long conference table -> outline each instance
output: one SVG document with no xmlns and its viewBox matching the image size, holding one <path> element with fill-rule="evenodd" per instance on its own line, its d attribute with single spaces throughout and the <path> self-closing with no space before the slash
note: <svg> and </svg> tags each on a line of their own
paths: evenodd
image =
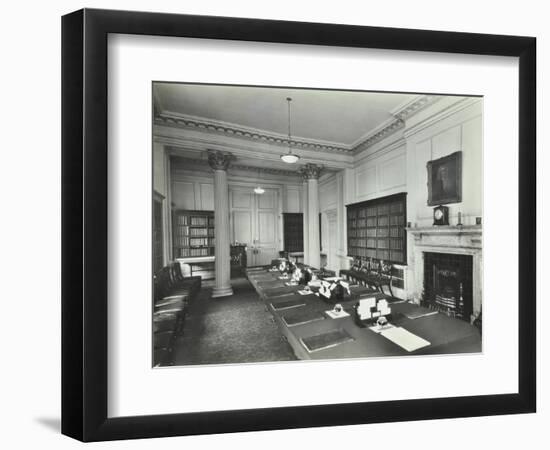
<svg viewBox="0 0 550 450">
<path fill-rule="evenodd" d="M 481 338 L 479 330 L 468 323 L 408 302 L 398 300 L 363 286 L 350 286 L 351 295 L 346 294 L 343 300 L 338 302 L 347 314 L 343 317 L 331 318 L 333 303 L 326 301 L 316 294 L 316 289 L 312 288 L 311 293 L 304 295 L 297 292 L 305 288 L 299 285 L 287 286 L 289 280 L 280 278 L 282 274 L 263 268 L 246 269 L 246 276 L 273 317 L 281 332 L 286 338 L 298 359 L 328 359 L 355 358 L 433 354 L 475 353 L 481 351 Z M 382 331 L 372 323 L 361 327 L 355 319 L 353 310 L 359 299 L 374 296 L 377 300 L 386 299 L 391 309 L 390 325 L 389 329 Z"/>
</svg>

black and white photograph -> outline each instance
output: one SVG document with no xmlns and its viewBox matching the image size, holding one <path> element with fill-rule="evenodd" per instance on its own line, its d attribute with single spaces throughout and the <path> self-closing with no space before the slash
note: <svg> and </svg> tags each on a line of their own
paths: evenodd
<svg viewBox="0 0 550 450">
<path fill-rule="evenodd" d="M 419 93 L 336 90 L 153 81 L 152 86 L 153 234 L 152 239 L 153 297 L 152 314 L 153 342 L 152 363 L 154 367 L 286 362 L 316 360 L 470 354 L 482 352 L 483 156 L 483 97 Z"/>
</svg>

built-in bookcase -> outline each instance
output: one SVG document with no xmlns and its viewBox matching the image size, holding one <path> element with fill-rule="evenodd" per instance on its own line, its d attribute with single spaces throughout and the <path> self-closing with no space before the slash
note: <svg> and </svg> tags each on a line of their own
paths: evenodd
<svg viewBox="0 0 550 450">
<path fill-rule="evenodd" d="M 373 258 L 399 264 L 406 264 L 406 193 L 398 194 L 346 206 L 347 212 L 348 256 L 360 259 Z"/>
<path fill-rule="evenodd" d="M 303 244 L 303 213 L 283 213 L 284 246 L 285 252 L 303 252 L 304 247 Z"/>
<path fill-rule="evenodd" d="M 174 258 L 184 258 L 195 257 L 214 256 L 215 239 L 214 214 L 212 211 L 201 211 L 175 210 L 173 217 L 173 240 Z"/>
<path fill-rule="evenodd" d="M 163 203 L 164 197 L 154 191 L 153 198 L 153 273 L 159 272 L 163 266 L 164 255 L 163 248 Z"/>
</svg>

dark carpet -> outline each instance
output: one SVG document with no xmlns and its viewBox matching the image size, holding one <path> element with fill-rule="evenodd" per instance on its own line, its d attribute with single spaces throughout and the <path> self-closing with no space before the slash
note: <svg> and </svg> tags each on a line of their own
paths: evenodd
<svg viewBox="0 0 550 450">
<path fill-rule="evenodd" d="M 173 354 L 173 365 L 192 365 L 288 361 L 296 359 L 291 347 L 282 336 L 272 318 L 250 283 L 244 277 L 231 280 L 234 292 L 233 296 L 214 299 L 210 298 L 212 282 L 204 282 L 200 293 L 191 303 L 185 321 L 183 334 L 176 342 Z"/>
</svg>

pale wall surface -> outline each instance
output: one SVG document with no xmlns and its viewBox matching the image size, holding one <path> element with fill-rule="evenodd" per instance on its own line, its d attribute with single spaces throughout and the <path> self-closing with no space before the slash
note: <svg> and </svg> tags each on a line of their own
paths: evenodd
<svg viewBox="0 0 550 450">
<path fill-rule="evenodd" d="M 426 165 L 428 161 L 437 159 L 462 150 L 462 202 L 449 204 L 450 224 L 456 224 L 460 210 L 465 225 L 475 224 L 475 217 L 482 216 L 482 161 L 483 157 L 482 114 L 482 101 L 476 101 L 467 107 L 457 110 L 454 114 L 440 118 L 439 112 L 442 108 L 438 102 L 427 109 L 419 120 L 427 122 L 420 131 L 415 131 L 416 124 L 407 125 L 404 133 L 398 132 L 358 156 L 359 160 L 354 170 L 353 187 L 354 192 L 350 197 L 348 202 L 353 203 L 407 191 L 407 221 L 418 226 L 430 226 L 433 222 L 432 212 L 434 207 L 427 205 L 428 194 Z"/>
</svg>

